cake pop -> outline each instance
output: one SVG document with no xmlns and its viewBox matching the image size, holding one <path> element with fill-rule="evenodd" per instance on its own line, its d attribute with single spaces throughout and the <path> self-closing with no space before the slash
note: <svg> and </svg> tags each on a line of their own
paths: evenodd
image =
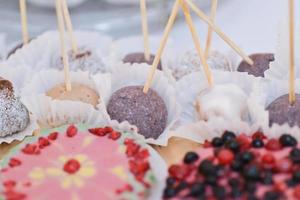
<svg viewBox="0 0 300 200">
<path fill-rule="evenodd" d="M 119 122 L 127 121 L 133 125 L 137 126 L 139 133 L 148 138 L 152 138 L 156 139 L 162 134 L 166 127 L 168 117 L 168 113 L 167 108 L 163 100 L 154 90 L 150 89 L 147 94 L 143 93 L 143 86 L 128 86 L 115 91 L 111 97 L 107 106 L 107 110 L 112 120 L 116 120 Z"/>
<path fill-rule="evenodd" d="M 80 48 L 76 54 L 72 51 L 72 50 L 68 52 L 69 64 L 71 72 L 72 71 L 76 71 L 80 70 L 83 71 L 87 71 L 92 74 L 101 73 L 105 73 L 106 71 L 104 60 L 97 55 L 95 50 L 94 49 Z M 64 69 L 62 59 L 61 57 L 58 62 L 60 63 L 55 63 L 55 65 L 60 69 Z"/>
<path fill-rule="evenodd" d="M 290 127 L 296 126 L 300 127 L 300 94 L 296 94 L 296 98 L 295 102 L 291 105 L 289 101 L 289 95 L 287 94 L 282 96 L 281 96 L 276 99 L 266 108 L 269 113 L 269 124 L 271 127 L 274 123 L 275 124 L 283 125 L 284 123 L 288 123 Z"/>
<path fill-rule="evenodd" d="M 237 70 L 237 71 L 242 72 L 249 72 L 247 73 L 256 77 L 264 77 L 264 72 L 270 68 L 270 62 L 272 62 L 275 60 L 274 55 L 275 54 L 269 53 L 259 53 L 257 54 L 253 54 L 249 56 L 254 62 L 254 63 L 252 66 L 247 63 L 247 62 L 243 60 L 240 64 Z"/>
<path fill-rule="evenodd" d="M 21 103 L 19 99 L 15 97 L 13 89 L 12 83 L 0 77 L 0 116 L 1 114 L 0 121 L 0 138 L 3 137 L 9 136 L 25 130 L 28 125 L 30 120 L 29 115 L 29 113 L 26 107 Z"/>
<path fill-rule="evenodd" d="M 193 72 L 202 71 L 202 65 L 199 57 L 196 51 L 187 51 L 179 63 L 179 67 L 173 69 L 173 75 L 177 80 L 183 77 L 184 76 L 189 74 Z M 212 51 L 209 55 L 207 62 L 211 69 L 226 71 L 231 71 L 231 63 L 229 59 L 224 55 L 216 51 Z"/>
<path fill-rule="evenodd" d="M 62 83 L 54 87 L 48 91 L 47 91 L 46 95 L 53 98 L 54 99 L 61 100 L 80 101 L 95 106 L 99 103 L 100 99 L 99 95 L 92 89 L 87 86 L 77 83 L 72 83 L 72 90 L 70 91 L 66 91 L 65 84 Z"/>
<path fill-rule="evenodd" d="M 200 92 L 199 96 L 197 97 L 196 104 L 197 116 L 199 120 L 203 120 L 208 121 L 215 117 L 221 117 L 227 120 L 236 120 L 240 119 L 241 120 L 246 118 L 248 113 L 247 101 L 247 97 L 245 93 L 237 86 L 233 84 L 227 84 L 225 85 L 216 85 L 211 88 L 206 89 Z"/>
<path fill-rule="evenodd" d="M 150 60 L 149 58 L 148 62 L 145 58 L 145 57 L 144 53 L 140 52 L 141 53 L 137 52 L 139 53 L 131 53 L 127 55 L 123 58 L 123 62 L 126 63 L 131 63 L 129 64 L 138 63 L 138 64 L 145 63 L 151 65 L 152 65 L 153 62 L 155 57 L 152 53 L 150 56 Z M 162 70 L 162 65 L 160 61 L 157 68 L 157 69 Z"/>
</svg>

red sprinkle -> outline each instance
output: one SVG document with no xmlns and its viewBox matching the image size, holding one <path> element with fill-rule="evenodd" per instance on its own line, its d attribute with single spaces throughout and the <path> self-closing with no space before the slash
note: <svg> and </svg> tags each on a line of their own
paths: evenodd
<svg viewBox="0 0 300 200">
<path fill-rule="evenodd" d="M 141 160 L 145 159 L 149 157 L 149 151 L 147 149 L 143 149 L 139 151 L 135 156 L 135 157 L 137 160 Z"/>
<path fill-rule="evenodd" d="M 12 167 L 16 167 L 21 165 L 22 163 L 19 159 L 15 158 L 11 158 L 9 162 L 9 166 Z"/>
<path fill-rule="evenodd" d="M 16 182 L 13 180 L 8 180 L 4 182 L 3 181 L 3 186 L 8 189 L 11 189 L 16 186 Z"/>
<path fill-rule="evenodd" d="M 48 139 L 53 141 L 57 139 L 59 133 L 58 132 L 55 132 L 51 133 L 48 137 Z"/>
<path fill-rule="evenodd" d="M 109 138 L 113 140 L 116 140 L 120 138 L 121 137 L 121 133 L 116 131 L 111 132 L 109 134 Z"/>
<path fill-rule="evenodd" d="M 39 150 L 36 145 L 32 144 L 27 144 L 22 150 L 23 153 L 26 154 L 30 155 L 39 154 Z"/>
<path fill-rule="evenodd" d="M 212 147 L 212 144 L 208 141 L 206 139 L 203 145 L 204 148 L 208 148 Z"/>
<path fill-rule="evenodd" d="M 260 140 L 266 139 L 266 137 L 262 132 L 259 131 L 255 132 L 252 136 L 253 141 L 255 139 L 262 139 Z"/>
<path fill-rule="evenodd" d="M 26 199 L 26 195 L 22 193 L 21 193 L 11 190 L 7 191 L 5 191 L 4 194 L 6 197 L 6 199 L 11 200 L 22 200 Z"/>
<path fill-rule="evenodd" d="M 89 132 L 93 134 L 93 135 L 100 136 L 104 136 L 108 134 L 106 133 L 105 132 L 103 128 L 95 128 L 93 129 L 89 129 Z"/>
<path fill-rule="evenodd" d="M 50 144 L 49 140 L 47 138 L 41 137 L 38 139 L 39 148 L 43 149 L 45 147 L 49 146 Z"/>
<path fill-rule="evenodd" d="M 66 133 L 68 137 L 74 137 L 78 132 L 78 130 L 76 126 L 72 125 L 70 125 L 67 130 Z"/>
<path fill-rule="evenodd" d="M 139 151 L 140 147 L 141 146 L 135 143 L 129 143 L 128 145 L 127 143 L 126 154 L 128 157 L 132 157 L 136 155 Z"/>
<path fill-rule="evenodd" d="M 234 157 L 234 155 L 232 151 L 227 149 L 222 149 L 218 154 L 218 160 L 220 164 L 225 165 L 229 164 L 233 161 Z"/>
<path fill-rule="evenodd" d="M 70 174 L 74 174 L 79 171 L 80 167 L 81 167 L 80 163 L 76 160 L 74 159 L 70 159 L 70 160 L 66 162 L 63 168 L 64 171 Z"/>
</svg>

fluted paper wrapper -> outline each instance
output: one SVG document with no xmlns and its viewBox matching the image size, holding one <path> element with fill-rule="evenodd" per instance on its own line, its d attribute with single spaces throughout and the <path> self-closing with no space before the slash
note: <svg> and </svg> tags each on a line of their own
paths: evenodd
<svg viewBox="0 0 300 200">
<path fill-rule="evenodd" d="M 258 129 L 258 127 L 252 123 L 251 116 L 250 112 L 248 116 L 244 119 L 227 120 L 222 117 L 215 117 L 207 121 L 197 119 L 197 112 L 195 108 L 195 102 L 199 92 L 207 88 L 208 86 L 207 80 L 205 76 L 202 72 L 197 72 L 186 76 L 179 81 L 176 88 L 178 96 L 178 100 L 180 104 L 183 109 L 180 118 L 179 125 L 174 132 L 173 130 L 170 134 L 174 136 L 181 137 L 192 140 L 197 142 L 202 143 L 206 140 L 209 140 L 216 136 L 220 136 L 226 130 L 230 130 L 239 133 L 251 134 L 254 131 Z M 247 75 L 243 73 L 235 72 L 225 72 L 214 70 L 212 72 L 214 79 L 214 84 L 232 84 L 236 85 L 241 88 L 246 95 L 249 96 L 252 90 L 252 87 L 255 81 L 259 80 L 261 78 L 256 78 L 252 76 Z M 248 108 L 249 111 L 249 105 Z"/>
<path fill-rule="evenodd" d="M 108 94 L 110 93 L 111 83 L 110 74 L 99 74 L 91 76 L 86 72 L 71 72 L 70 75 L 72 83 L 78 83 L 87 86 L 95 91 L 100 97 L 98 105 L 95 107 L 89 104 L 78 101 L 58 100 L 54 100 L 50 97 L 46 96 L 46 92 L 56 86 L 64 82 L 64 76 L 62 71 L 54 70 L 45 70 L 36 74 L 33 78 L 31 82 L 22 89 L 22 100 L 32 112 L 36 115 L 41 126 L 46 127 L 54 127 L 71 123 L 87 123 L 91 125 L 97 125 L 100 120 L 108 120 L 108 115 L 105 110 L 104 102 L 109 98 Z"/>
<path fill-rule="evenodd" d="M 59 33 L 56 31 L 48 31 L 43 34 L 32 40 L 29 44 L 18 50 L 6 61 L 7 65 L 13 67 L 21 65 L 27 65 L 35 72 L 51 68 L 62 69 L 63 67 L 61 58 L 60 43 Z M 107 67 L 108 58 L 111 46 L 112 39 L 109 37 L 95 32 L 83 31 L 74 31 L 75 37 L 78 42 L 78 53 L 84 53 L 89 52 L 92 54 L 82 61 L 82 62 L 71 60 L 72 51 L 71 46 L 71 42 L 67 34 L 65 35 L 65 39 L 69 56 L 70 70 L 72 71 L 76 71 L 78 67 L 86 65 L 87 71 L 94 73 L 99 72 L 104 72 L 109 71 L 105 68 Z"/>
<path fill-rule="evenodd" d="M 151 138 L 145 139 L 147 143 L 151 144 L 155 144 L 159 145 L 166 146 L 169 138 L 170 137 L 169 132 L 178 120 L 180 112 L 180 107 L 176 100 L 175 89 L 170 83 L 168 79 L 164 76 L 163 72 L 157 70 L 152 84 L 151 88 L 157 92 L 164 101 L 167 107 L 168 113 L 167 125 L 163 133 L 156 139 Z M 112 75 L 112 88 L 110 96 L 116 91 L 121 88 L 128 86 L 133 86 L 144 85 L 147 78 L 148 73 L 150 69 L 150 66 L 146 64 L 132 64 L 134 65 L 119 63 L 114 67 L 114 71 Z M 104 102 L 107 106 L 108 101 Z"/>
<path fill-rule="evenodd" d="M 269 114 L 267 110 L 265 110 L 267 106 L 280 96 L 287 94 L 289 90 L 289 86 L 287 81 L 275 80 L 265 80 L 258 81 L 255 85 L 253 91 L 249 99 L 250 112 L 254 113 L 253 114 L 253 122 L 260 126 L 266 135 L 267 136 L 273 138 L 279 138 L 282 134 L 287 133 L 291 134 L 298 139 L 300 139 L 300 131 L 299 127 L 295 126 L 296 127 L 290 127 L 287 123 L 282 125 L 275 124 L 271 127 L 269 127 Z M 300 84 L 300 80 L 297 79 L 295 84 L 298 85 Z M 300 93 L 300 89 L 296 87 L 296 93 Z"/>
</svg>

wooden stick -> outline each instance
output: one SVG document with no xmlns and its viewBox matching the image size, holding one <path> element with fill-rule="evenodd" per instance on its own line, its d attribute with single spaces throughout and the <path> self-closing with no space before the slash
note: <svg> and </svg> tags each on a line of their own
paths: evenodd
<svg viewBox="0 0 300 200">
<path fill-rule="evenodd" d="M 58 25 L 60 36 L 60 42 L 61 50 L 63 61 L 64 69 L 64 73 L 66 88 L 67 91 L 71 91 L 72 87 L 71 84 L 69 66 L 68 55 L 67 53 L 65 41 L 65 29 L 63 17 L 61 0 L 56 0 L 56 10 Z"/>
<path fill-rule="evenodd" d="M 69 36 L 71 40 L 72 49 L 74 54 L 76 55 L 78 52 L 78 47 L 76 37 L 75 37 L 72 23 L 70 13 L 68 7 L 67 1 L 65 0 L 61 0 L 62 8 L 63 12 L 64 20 L 66 24 Z"/>
<path fill-rule="evenodd" d="M 210 87 L 211 86 L 213 85 L 213 80 L 211 72 L 203 51 L 201 47 L 200 40 L 199 40 L 197 32 L 192 20 L 192 18 L 188 7 L 184 1 L 182 0 L 181 1 L 181 5 L 184 13 L 185 19 L 189 27 L 197 52 L 201 62 L 204 68 L 204 71 Z"/>
<path fill-rule="evenodd" d="M 28 25 L 27 20 L 27 15 L 26 0 L 19 0 L 20 11 L 21 19 L 22 32 L 23 44 L 25 45 L 29 43 Z"/>
<path fill-rule="evenodd" d="M 150 55 L 149 40 L 148 25 L 147 14 L 146 1 L 144 0 L 140 0 L 140 8 L 142 23 L 143 38 L 144 46 L 144 52 L 145 58 L 148 62 L 150 59 Z"/>
<path fill-rule="evenodd" d="M 289 101 L 291 105 L 294 104 L 295 100 L 296 100 L 295 91 L 295 68 L 294 49 L 294 2 L 295 4 L 294 0 L 289 0 L 289 37 L 290 59 L 290 63 L 289 86 Z"/>
<path fill-rule="evenodd" d="M 205 51 L 205 58 L 208 59 L 210 51 L 211 44 L 212 40 L 212 36 L 213 32 L 212 28 L 209 25 L 208 30 L 206 42 Z M 216 14 L 217 10 L 218 0 L 212 0 L 211 8 L 210 13 L 210 19 L 213 23 L 215 22 Z"/>
<path fill-rule="evenodd" d="M 196 6 L 193 2 L 189 0 L 185 0 L 186 2 L 195 13 L 206 23 L 221 37 L 224 41 L 240 55 L 248 64 L 253 65 L 253 60 L 238 47 L 228 36 L 223 33 L 221 29 L 212 22 L 211 21 L 205 14 L 205 13 Z"/>
<path fill-rule="evenodd" d="M 159 63 L 164 49 L 166 45 L 169 34 L 174 23 L 177 15 L 180 4 L 180 0 L 176 0 L 173 6 L 172 11 L 166 26 L 164 32 L 159 48 L 156 54 L 151 68 L 148 74 L 148 76 L 144 86 L 143 91 L 145 93 L 147 93 L 152 83 L 152 81 L 154 77 L 155 72 Z"/>
</svg>

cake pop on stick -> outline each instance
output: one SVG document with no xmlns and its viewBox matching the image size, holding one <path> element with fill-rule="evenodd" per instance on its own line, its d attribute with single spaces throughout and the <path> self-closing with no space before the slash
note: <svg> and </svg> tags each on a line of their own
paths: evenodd
<svg viewBox="0 0 300 200">
<path fill-rule="evenodd" d="M 289 32 L 290 30 L 289 39 L 289 47 L 290 53 L 289 57 L 290 61 L 289 72 L 290 70 L 289 81 L 289 94 L 283 95 L 274 100 L 267 108 L 269 115 L 269 124 L 271 127 L 274 123 L 277 124 L 282 125 L 287 122 L 291 127 L 296 126 L 300 127 L 300 95 L 295 93 L 295 75 L 294 50 L 294 0 L 289 0 Z"/>
<path fill-rule="evenodd" d="M 206 59 L 208 59 L 210 51 L 211 44 L 212 40 L 213 29 L 209 26 L 208 28 L 208 32 L 206 42 L 205 51 L 205 55 Z M 211 2 L 210 19 L 213 23 L 214 23 L 216 15 L 217 8 L 218 2 L 218 0 L 212 0 Z"/>
<path fill-rule="evenodd" d="M 253 62 L 251 58 L 249 58 L 249 56 L 243 52 L 243 50 L 236 45 L 222 30 L 209 19 L 202 10 L 197 7 L 193 2 L 189 0 L 185 0 L 185 1 L 196 14 L 206 23 L 225 41 L 228 45 L 242 57 L 245 61 L 251 65 L 253 65 Z"/>
<path fill-rule="evenodd" d="M 149 61 L 150 59 L 149 41 L 148 26 L 147 18 L 147 14 L 146 1 L 144 0 L 140 0 L 140 6 L 141 14 L 142 26 L 143 36 L 144 48 L 144 52 L 145 60 Z"/>
<path fill-rule="evenodd" d="M 66 89 L 67 91 L 71 91 L 72 89 L 70 77 L 69 64 L 65 41 L 65 29 L 63 17 L 62 10 L 62 4 L 61 0 L 56 0 L 56 10 L 58 25 L 59 29 L 61 50 L 63 60 L 64 70 L 65 81 Z"/>
<path fill-rule="evenodd" d="M 211 86 L 213 85 L 213 80 L 212 75 L 205 57 L 199 41 L 197 32 L 192 20 L 189 9 L 186 4 L 183 0 L 181 0 L 181 4 L 185 18 L 186 21 L 189 27 L 196 49 L 201 61 L 204 68 L 204 71 L 210 87 Z"/>
<path fill-rule="evenodd" d="M 173 6 L 172 11 L 165 29 L 164 32 L 163 37 L 160 43 L 159 48 L 155 56 L 151 69 L 149 73 L 142 92 L 147 93 L 151 85 L 154 75 L 159 63 L 164 49 L 166 45 L 167 40 L 172 27 L 174 24 L 178 11 L 180 4 L 180 0 L 176 0 Z"/>
<path fill-rule="evenodd" d="M 27 23 L 27 15 L 26 0 L 19 0 L 20 12 L 21 17 L 22 31 L 23 45 L 24 45 L 28 44 L 29 40 L 29 37 Z"/>
<path fill-rule="evenodd" d="M 63 16 L 64 20 L 65 21 L 69 36 L 71 40 L 72 49 L 74 54 L 76 55 L 78 52 L 78 47 L 76 39 L 74 34 L 73 27 L 69 11 L 67 1 L 65 0 L 61 0 L 62 8 L 63 12 Z"/>
</svg>

